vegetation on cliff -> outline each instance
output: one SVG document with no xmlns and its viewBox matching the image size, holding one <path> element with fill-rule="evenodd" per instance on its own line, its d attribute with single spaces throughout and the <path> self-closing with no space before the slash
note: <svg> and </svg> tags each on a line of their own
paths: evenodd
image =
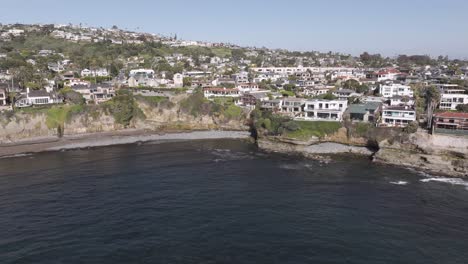
<svg viewBox="0 0 468 264">
<path fill-rule="evenodd" d="M 180 103 L 180 110 L 185 113 L 191 114 L 195 117 L 198 117 L 204 115 L 221 118 L 226 121 L 233 120 L 239 120 L 245 117 L 243 110 L 239 107 L 235 105 L 232 98 L 217 98 L 212 101 L 205 98 L 201 89 L 196 89 L 191 95 L 184 99 Z"/>
</svg>

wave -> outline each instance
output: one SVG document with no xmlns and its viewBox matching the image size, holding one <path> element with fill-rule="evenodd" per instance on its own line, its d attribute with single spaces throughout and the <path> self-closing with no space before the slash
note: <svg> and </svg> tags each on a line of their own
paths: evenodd
<svg viewBox="0 0 468 264">
<path fill-rule="evenodd" d="M 409 183 L 406 181 L 393 181 L 389 183 L 392 183 L 390 184 L 399 185 L 406 185 Z"/>
<path fill-rule="evenodd" d="M 420 181 L 425 183 L 430 182 L 439 182 L 446 183 L 454 185 L 465 186 L 468 191 L 468 181 L 466 181 L 460 178 L 454 178 L 436 177 L 431 177 L 433 178 L 421 179 Z"/>
<path fill-rule="evenodd" d="M 24 157 L 31 156 L 34 154 L 30 154 L 24 153 L 22 154 L 17 154 L 4 156 L 0 157 L 0 159 L 6 159 L 11 158 Z"/>
</svg>

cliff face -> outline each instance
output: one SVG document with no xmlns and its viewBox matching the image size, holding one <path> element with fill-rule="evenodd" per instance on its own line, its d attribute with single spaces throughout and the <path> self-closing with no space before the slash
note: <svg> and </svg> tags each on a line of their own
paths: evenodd
<svg viewBox="0 0 468 264">
<path fill-rule="evenodd" d="M 334 134 L 319 138 L 314 137 L 307 141 L 302 141 L 282 137 L 264 136 L 261 135 L 257 140 L 258 146 L 267 151 L 298 154 L 314 158 L 319 158 L 324 155 L 334 153 L 352 153 L 372 156 L 374 161 L 377 162 L 415 168 L 425 170 L 437 174 L 460 177 L 468 176 L 468 138 L 440 135 L 431 135 L 425 132 L 418 132 L 411 134 L 388 134 L 390 139 L 381 140 L 374 143 L 378 145 L 370 146 L 370 142 L 377 140 L 374 137 L 371 141 L 364 137 L 354 137 L 348 135 L 346 128 L 342 128 Z M 374 151 L 366 147 L 378 147 Z"/>
<path fill-rule="evenodd" d="M 173 131 L 196 130 L 237 130 L 246 131 L 250 128 L 245 125 L 245 118 L 239 118 L 239 120 L 226 120 L 225 118 L 206 115 L 195 116 L 184 113 L 176 106 L 169 108 L 152 107 L 142 102 L 138 102 L 138 106 L 143 112 L 146 118 L 134 118 L 130 123 L 128 128 L 154 131 Z M 0 144 L 13 143 L 25 140 L 52 137 L 58 137 L 59 132 L 56 127 L 48 128 L 47 123 L 48 117 L 46 112 L 37 111 L 39 112 L 19 112 L 7 115 L 0 112 Z M 89 133 L 108 132 L 117 131 L 125 129 L 122 125 L 116 123 L 114 117 L 109 113 L 103 110 L 75 114 L 64 122 L 63 127 L 63 135 L 75 135 Z"/>
<path fill-rule="evenodd" d="M 413 134 L 406 140 L 399 142 L 390 142 L 386 140 L 379 143 L 379 150 L 374 156 L 374 161 L 422 169 L 435 173 L 439 173 L 443 175 L 460 176 L 468 176 L 468 138 L 442 135 L 431 135 L 424 132 L 418 132 Z"/>
</svg>

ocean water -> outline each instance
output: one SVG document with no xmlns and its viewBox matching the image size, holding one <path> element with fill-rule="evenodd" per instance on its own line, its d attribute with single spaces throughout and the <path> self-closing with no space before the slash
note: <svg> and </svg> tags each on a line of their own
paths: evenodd
<svg viewBox="0 0 468 264">
<path fill-rule="evenodd" d="M 204 140 L 206 141 L 149 143 L 37 154 L 0 160 L 0 263 L 394 263 L 461 263 L 468 263 L 468 184 L 466 180 L 431 176 L 400 168 L 373 164 L 366 159 L 354 156 L 336 156 L 331 164 L 324 164 L 294 156 L 263 153 L 253 146 L 238 140 Z"/>
</svg>

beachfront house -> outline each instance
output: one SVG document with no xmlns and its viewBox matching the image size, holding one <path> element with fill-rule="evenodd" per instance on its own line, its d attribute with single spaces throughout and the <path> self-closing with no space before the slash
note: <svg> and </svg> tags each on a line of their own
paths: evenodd
<svg viewBox="0 0 468 264">
<path fill-rule="evenodd" d="M 23 107 L 27 107 L 37 105 L 46 105 L 63 103 L 63 99 L 58 96 L 58 95 L 54 93 L 50 93 L 45 90 L 31 90 L 27 87 L 26 93 L 21 94 L 19 98 L 15 101 L 15 106 L 20 108 Z"/>
<path fill-rule="evenodd" d="M 346 111 L 348 103 L 347 100 L 340 99 L 336 100 L 313 99 L 311 100 L 306 100 L 304 106 L 303 115 L 297 119 L 309 121 L 342 121 L 345 110 Z"/>
<path fill-rule="evenodd" d="M 416 121 L 416 112 L 414 107 L 406 106 L 384 106 L 382 110 L 382 114 L 381 121 L 379 126 L 386 127 L 405 127 L 411 123 Z"/>
<path fill-rule="evenodd" d="M 365 102 L 367 103 L 349 105 L 349 106 L 346 112 L 350 120 L 354 121 L 371 122 L 375 122 L 378 120 L 382 107 L 382 103 L 380 102 Z"/>
<path fill-rule="evenodd" d="M 434 114 L 433 121 L 433 133 L 439 133 L 459 135 L 468 135 L 468 113 L 452 112 L 445 112 L 441 113 Z"/>
</svg>

